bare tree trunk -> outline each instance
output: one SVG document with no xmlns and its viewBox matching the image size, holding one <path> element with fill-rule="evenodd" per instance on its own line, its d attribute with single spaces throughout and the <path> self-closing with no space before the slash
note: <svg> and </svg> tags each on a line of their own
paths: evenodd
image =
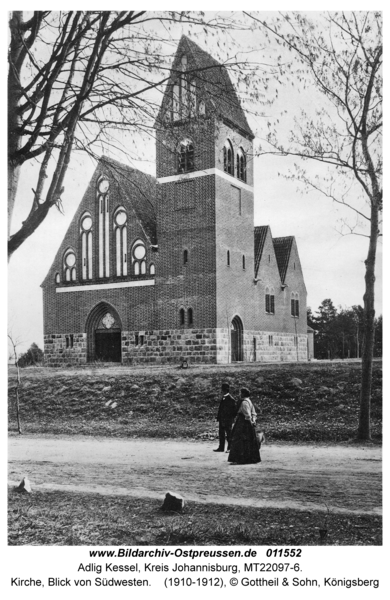
<svg viewBox="0 0 390 600">
<path fill-rule="evenodd" d="M 22 434 L 21 424 L 20 415 L 19 391 L 20 383 L 20 378 L 19 367 L 17 363 L 17 370 L 18 374 L 17 374 L 16 395 L 16 414 L 17 418 L 18 434 Z"/>
<path fill-rule="evenodd" d="M 18 132 L 21 124 L 21 120 L 17 110 L 20 97 L 20 83 L 19 57 L 23 47 L 22 38 L 18 33 L 23 22 L 23 15 L 22 11 L 13 11 L 10 23 L 11 37 L 9 61 L 8 84 L 8 190 L 8 237 L 10 234 L 10 229 L 12 216 L 16 195 L 19 178 L 20 169 L 20 165 L 15 163 L 12 158 L 20 148 L 21 142 L 21 137 Z"/>
<path fill-rule="evenodd" d="M 13 338 L 11 334 L 8 334 L 8 337 L 12 345 L 13 351 L 13 355 L 15 362 L 15 366 L 17 370 L 16 383 L 15 391 L 16 405 L 16 412 L 18 431 L 19 434 L 22 434 L 20 414 L 19 392 L 20 384 L 21 384 L 20 371 L 16 347 L 17 347 L 17 342 Z"/>
<path fill-rule="evenodd" d="M 378 236 L 378 209 L 377 204 L 373 202 L 371 214 L 371 226 L 369 248 L 366 261 L 364 305 L 364 334 L 362 354 L 362 361 L 361 384 L 360 407 L 358 434 L 358 439 L 367 440 L 371 439 L 370 415 L 371 403 L 372 371 L 375 327 L 375 310 L 374 306 L 375 294 L 375 272 L 376 252 Z"/>
</svg>

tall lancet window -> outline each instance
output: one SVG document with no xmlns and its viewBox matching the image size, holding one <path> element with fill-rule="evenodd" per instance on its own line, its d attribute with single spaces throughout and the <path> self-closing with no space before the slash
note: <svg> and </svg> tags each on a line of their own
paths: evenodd
<svg viewBox="0 0 390 600">
<path fill-rule="evenodd" d="M 109 181 L 103 177 L 98 184 L 98 199 L 99 221 L 99 278 L 109 277 L 110 273 L 109 257 L 109 232 L 110 228 L 109 221 Z"/>
<path fill-rule="evenodd" d="M 82 259 L 82 280 L 90 280 L 93 276 L 92 272 L 93 264 L 92 260 L 93 238 L 92 227 L 93 223 L 90 213 L 84 213 L 81 219 L 80 228 L 81 237 Z"/>
<path fill-rule="evenodd" d="M 181 73 L 177 78 L 172 89 L 172 117 L 174 121 L 188 118 L 189 117 L 194 116 L 196 109 L 196 86 L 195 79 L 191 78 L 190 77 L 187 71 L 187 57 L 183 54 L 178 69 Z"/>
<path fill-rule="evenodd" d="M 188 104 L 189 116 L 191 117 L 195 115 L 196 111 L 196 84 L 194 79 L 189 81 L 188 90 Z"/>
<path fill-rule="evenodd" d="M 231 143 L 230 140 L 226 140 L 225 144 L 223 148 L 223 157 L 224 171 L 229 174 L 234 175 L 234 159 L 233 148 Z"/>
<path fill-rule="evenodd" d="M 64 255 L 63 269 L 64 277 L 65 282 L 76 281 L 76 256 L 73 250 L 69 248 Z"/>
<path fill-rule="evenodd" d="M 246 182 L 246 157 L 244 152 L 242 148 L 240 148 L 237 153 L 236 160 L 236 174 L 237 178 L 245 182 Z"/>
<path fill-rule="evenodd" d="M 114 217 L 114 229 L 116 253 L 116 276 L 127 276 L 128 272 L 127 261 L 127 213 L 123 207 L 119 207 L 116 211 Z"/>
</svg>

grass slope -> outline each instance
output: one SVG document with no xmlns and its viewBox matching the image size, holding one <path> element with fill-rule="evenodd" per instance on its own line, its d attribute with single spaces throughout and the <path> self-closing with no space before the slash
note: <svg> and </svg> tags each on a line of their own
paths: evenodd
<svg viewBox="0 0 390 600">
<path fill-rule="evenodd" d="M 268 441 L 315 442 L 346 442 L 356 435 L 358 421 L 361 365 L 357 363 L 325 363 L 226 366 L 228 367 L 192 367 L 182 371 L 175 368 L 152 369 L 106 368 L 68 370 L 32 368 L 22 370 L 21 413 L 23 432 L 45 434 L 76 434 L 143 437 L 212 439 L 217 436 L 215 417 L 220 399 L 220 388 L 223 381 L 230 382 L 232 394 L 238 399 L 240 387 L 245 386 L 251 390 L 251 398 L 257 410 L 259 428 L 265 431 Z M 382 364 L 374 362 L 372 406 L 372 441 L 380 442 L 382 435 Z M 11 368 L 9 376 L 9 415 L 10 431 L 16 431 L 15 399 L 15 370 Z"/>
<path fill-rule="evenodd" d="M 268 545 L 306 546 L 329 545 L 382 545 L 382 520 L 380 516 L 330 514 L 325 521 L 325 512 L 304 511 L 270 508 L 230 507 L 223 505 L 188 503 L 182 513 L 165 513 L 160 510 L 161 501 L 155 500 L 104 496 L 53 491 L 22 494 L 10 489 L 8 506 L 9 524 L 9 545 L 89 545 L 93 546 L 192 545 Z M 325 537 L 321 538 L 320 529 L 326 529 Z"/>
</svg>

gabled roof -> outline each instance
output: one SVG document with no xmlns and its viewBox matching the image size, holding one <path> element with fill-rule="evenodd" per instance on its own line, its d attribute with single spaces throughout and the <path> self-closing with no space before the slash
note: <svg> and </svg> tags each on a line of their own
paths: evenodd
<svg viewBox="0 0 390 600">
<path fill-rule="evenodd" d="M 255 268 L 255 277 L 257 277 L 264 246 L 267 235 L 270 228 L 269 226 L 258 226 L 254 228 L 254 252 L 255 264 L 254 262 Z"/>
<path fill-rule="evenodd" d="M 282 283 L 284 283 L 285 279 L 290 256 L 292 246 L 294 239 L 293 235 L 286 237 L 274 238 L 273 241 L 276 258 L 279 270 Z"/>
<path fill-rule="evenodd" d="M 156 193 L 156 179 L 152 176 L 130 167 L 108 157 L 102 157 L 99 162 L 118 184 L 120 191 L 133 209 L 137 218 L 152 245 L 157 243 L 156 228 L 156 215 L 155 211 Z M 131 193 L 134 191 L 138 193 Z"/>
<path fill-rule="evenodd" d="M 189 72 L 195 70 L 196 74 L 196 79 L 199 83 L 199 87 L 203 89 L 205 93 L 205 101 L 210 103 L 219 117 L 237 127 L 252 139 L 255 138 L 250 128 L 234 87 L 231 81 L 226 67 L 221 64 L 189 38 L 183 34 L 180 40 L 173 64 L 170 78 L 166 89 L 169 90 L 174 83 L 180 70 L 180 61 L 183 54 L 187 55 L 188 67 Z M 159 122 L 166 107 L 167 98 L 166 93 L 156 122 Z"/>
</svg>

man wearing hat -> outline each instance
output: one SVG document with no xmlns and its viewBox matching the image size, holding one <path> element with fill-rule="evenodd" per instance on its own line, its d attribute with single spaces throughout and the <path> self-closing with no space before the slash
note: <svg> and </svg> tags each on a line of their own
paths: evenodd
<svg viewBox="0 0 390 600">
<path fill-rule="evenodd" d="M 225 435 L 228 443 L 228 450 L 230 449 L 231 433 L 234 419 L 237 413 L 236 403 L 234 399 L 229 393 L 230 387 L 228 383 L 222 383 L 222 392 L 223 396 L 220 403 L 216 419 L 219 423 L 219 447 L 213 451 L 216 452 L 224 452 L 225 448 Z"/>
</svg>

